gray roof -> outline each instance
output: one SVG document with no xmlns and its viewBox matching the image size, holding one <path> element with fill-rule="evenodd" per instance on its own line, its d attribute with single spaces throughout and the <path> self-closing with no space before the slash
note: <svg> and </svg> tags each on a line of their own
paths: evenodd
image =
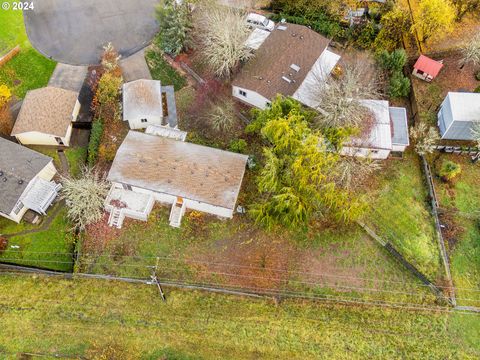
<svg viewBox="0 0 480 360">
<path fill-rule="evenodd" d="M 137 132 L 131 130 L 118 150 L 107 179 L 111 181 L 129 185 L 157 192 L 163 193 L 233 210 L 235 206 L 242 182 L 248 157 L 243 155 L 158 136 Z"/>
<path fill-rule="evenodd" d="M 403 145 L 408 146 L 409 142 L 408 123 L 406 110 L 405 108 L 397 107 L 389 107 L 390 116 L 393 126 L 393 130 L 392 143 L 395 145 Z"/>
<path fill-rule="evenodd" d="M 139 118 L 153 116 L 163 118 L 163 109 L 161 89 L 161 81 L 142 79 L 123 84 L 123 108 L 124 120 L 131 120 Z"/>
<path fill-rule="evenodd" d="M 39 153 L 0 137 L 0 212 L 6 214 L 10 214 L 29 183 L 33 178 L 52 161 L 52 158 Z"/>
</svg>

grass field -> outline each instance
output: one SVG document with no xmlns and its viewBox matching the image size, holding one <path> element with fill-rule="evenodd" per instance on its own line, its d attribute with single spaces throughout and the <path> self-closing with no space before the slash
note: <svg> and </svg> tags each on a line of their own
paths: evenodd
<svg viewBox="0 0 480 360">
<path fill-rule="evenodd" d="M 361 308 L 286 300 L 277 306 L 269 301 L 166 289 L 167 303 L 162 302 L 155 287 L 93 280 L 61 280 L 38 277 L 2 275 L 0 279 L 0 315 L 2 319 L 0 330 L 0 353 L 11 359 L 20 352 L 43 354 L 71 356 L 101 359 L 289 359 L 386 359 L 394 358 L 411 359 L 473 359 L 480 357 L 480 323 L 475 315 L 413 312 L 380 308 Z"/>
<path fill-rule="evenodd" d="M 399 251 L 433 281 L 440 277 L 440 260 L 433 219 L 428 207 L 427 191 L 417 156 L 411 152 L 406 152 L 404 160 L 389 160 L 382 171 L 382 177 L 373 192 L 373 198 L 371 210 L 365 222 L 373 227 L 381 237 L 393 243 Z"/>
<path fill-rule="evenodd" d="M 0 10 L 0 50 L 5 49 L 9 50 L 19 44 L 21 48 L 20 53 L 5 65 L 0 68 L 0 82 L 9 86 L 17 97 L 23 98 L 28 90 L 46 86 L 55 67 L 56 63 L 46 58 L 35 50 L 31 45 L 26 34 L 23 19 L 23 15 L 21 11 L 6 10 Z"/>
<path fill-rule="evenodd" d="M 8 243 L 9 248 L 0 255 L 0 261 L 17 264 L 43 268 L 52 270 L 69 271 L 73 271 L 73 263 L 72 256 L 67 253 L 72 253 L 73 247 L 73 237 L 71 233 L 71 226 L 66 219 L 65 210 L 61 209 L 55 217 L 56 207 L 49 209 L 50 217 L 54 216 L 48 229 L 38 232 L 16 236 L 9 238 Z M 19 225 L 7 220 L 3 225 L 4 220 L 0 220 L 0 232 L 8 235 L 15 234 L 21 231 L 30 230 L 37 230 L 38 226 L 22 223 Z"/>
<path fill-rule="evenodd" d="M 146 51 L 146 59 L 153 79 L 161 81 L 163 85 L 173 85 L 176 92 L 177 91 L 184 87 L 187 83 L 186 79 L 182 76 L 163 59 L 161 53 L 151 50 Z"/>
<path fill-rule="evenodd" d="M 65 150 L 65 155 L 69 164 L 70 170 L 70 175 L 74 177 L 78 177 L 81 173 L 82 166 L 85 164 L 87 156 L 87 148 L 83 147 L 77 147 L 75 148 L 70 148 Z"/>
<path fill-rule="evenodd" d="M 462 174 L 450 184 L 437 180 L 435 184 L 442 208 L 446 209 L 448 215 L 444 220 L 448 226 L 445 236 L 449 243 L 449 251 L 451 259 L 451 267 L 454 284 L 457 288 L 458 301 L 464 305 L 480 306 L 480 178 L 480 164 L 472 164 L 468 157 L 442 154 L 435 163 L 440 166 L 445 159 L 461 164 Z"/>
</svg>

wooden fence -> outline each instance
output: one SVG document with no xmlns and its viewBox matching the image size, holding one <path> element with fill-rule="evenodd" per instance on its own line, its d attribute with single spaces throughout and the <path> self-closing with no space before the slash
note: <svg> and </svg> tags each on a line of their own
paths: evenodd
<svg viewBox="0 0 480 360">
<path fill-rule="evenodd" d="M 4 65 L 14 57 L 20 52 L 20 47 L 21 46 L 17 45 L 6 54 L 4 56 L 0 57 L 0 67 Z"/>
</svg>

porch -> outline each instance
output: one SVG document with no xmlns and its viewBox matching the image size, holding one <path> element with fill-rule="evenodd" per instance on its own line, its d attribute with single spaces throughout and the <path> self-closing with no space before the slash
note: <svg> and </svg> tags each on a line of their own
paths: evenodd
<svg viewBox="0 0 480 360">
<path fill-rule="evenodd" d="M 106 199 L 105 204 L 105 208 L 110 214 L 108 222 L 110 226 L 114 226 L 118 228 L 121 228 L 126 217 L 138 220 L 146 221 L 152 210 L 155 202 L 154 196 L 148 194 L 140 193 L 112 186 Z"/>
</svg>

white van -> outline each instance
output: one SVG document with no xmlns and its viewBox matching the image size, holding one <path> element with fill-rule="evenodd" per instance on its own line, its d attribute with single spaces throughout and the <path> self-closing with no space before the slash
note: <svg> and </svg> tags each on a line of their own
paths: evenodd
<svg viewBox="0 0 480 360">
<path fill-rule="evenodd" d="M 247 21 L 248 25 L 252 28 L 256 28 L 268 31 L 273 31 L 275 27 L 275 23 L 264 16 L 259 14 L 253 13 L 249 13 L 247 17 Z"/>
</svg>

